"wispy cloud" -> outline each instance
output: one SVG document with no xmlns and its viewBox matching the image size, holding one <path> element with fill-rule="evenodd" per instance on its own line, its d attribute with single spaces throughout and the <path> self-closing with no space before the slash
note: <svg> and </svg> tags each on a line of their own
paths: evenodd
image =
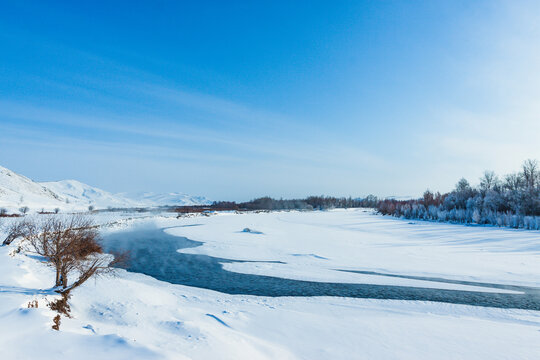
<svg viewBox="0 0 540 360">
<path fill-rule="evenodd" d="M 464 168 L 476 168 L 474 176 L 485 168 L 490 168 L 500 172 L 507 172 L 515 170 L 525 158 L 540 158 L 540 101 L 540 41 L 540 2 L 528 2 L 499 1 L 492 4 L 490 12 L 481 20 L 477 18 L 466 26 L 464 33 L 470 43 L 469 48 L 474 49 L 474 56 L 467 57 L 467 62 L 462 64 L 462 80 L 461 87 L 466 101 L 452 103 L 445 107 L 437 109 L 433 114 L 437 127 L 429 132 L 429 146 L 443 158 L 449 161 L 459 161 Z M 465 175 L 473 176 L 472 170 L 467 169 Z"/>
<path fill-rule="evenodd" d="M 245 137 L 245 134 L 231 135 L 203 127 L 199 128 L 170 123 L 170 119 L 161 118 L 144 121 L 140 118 L 136 119 L 121 117 L 105 113 L 98 115 L 90 115 L 36 106 L 29 104 L 0 101 L 0 118 L 5 119 L 0 126 L 6 133 L 9 129 L 18 143 L 22 143 L 23 139 L 35 139 L 31 142 L 43 146 L 62 147 L 67 148 L 84 144 L 94 150 L 99 147 L 106 151 L 120 151 L 135 156 L 139 156 L 146 151 L 149 156 L 170 157 L 174 155 L 180 157 L 203 160 L 241 161 L 241 159 L 252 159 L 255 154 L 264 155 L 259 161 L 271 161 L 276 159 L 284 159 L 305 164 L 356 164 L 356 166 L 371 166 L 385 164 L 381 158 L 357 148 L 334 144 L 322 147 L 314 143 L 288 136 L 280 139 L 269 138 L 262 132 L 258 135 Z M 110 133 L 117 136 L 109 136 L 107 140 L 89 140 L 87 134 L 88 129 L 96 130 L 102 134 Z M 50 125 L 69 126 L 75 128 L 60 136 L 50 129 Z M 215 148 L 218 144 L 227 148 L 228 153 Z M 134 138 L 126 140 L 125 134 L 138 135 Z M 146 145 L 140 142 L 141 137 L 146 139 Z M 164 145 L 163 140 L 172 140 Z"/>
</svg>

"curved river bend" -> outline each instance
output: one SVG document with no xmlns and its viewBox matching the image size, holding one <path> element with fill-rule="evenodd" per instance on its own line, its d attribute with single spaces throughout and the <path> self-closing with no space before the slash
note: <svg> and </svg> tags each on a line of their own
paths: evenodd
<svg viewBox="0 0 540 360">
<path fill-rule="evenodd" d="M 446 279 L 385 274 L 358 271 L 358 273 L 388 276 L 430 281 L 497 288 L 522 292 L 521 294 L 484 292 L 387 285 L 336 283 L 295 280 L 268 276 L 238 273 L 223 270 L 222 263 L 246 262 L 202 255 L 178 253 L 178 249 L 200 246 L 202 243 L 168 234 L 161 229 L 145 229 L 118 232 L 105 236 L 103 243 L 106 251 L 129 251 L 131 260 L 124 268 L 129 271 L 145 274 L 166 282 L 214 290 L 225 293 L 264 296 L 331 296 L 361 298 L 429 301 L 492 307 L 540 310 L 540 289 L 528 287 L 450 280 Z"/>
</svg>

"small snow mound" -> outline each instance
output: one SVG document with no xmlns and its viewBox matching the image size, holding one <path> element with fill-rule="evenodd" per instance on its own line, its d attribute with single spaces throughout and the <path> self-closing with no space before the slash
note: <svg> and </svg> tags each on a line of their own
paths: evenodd
<svg viewBox="0 0 540 360">
<path fill-rule="evenodd" d="M 93 332 L 91 333 L 96 333 L 95 330 L 91 324 L 87 324 L 87 325 L 82 327 L 82 328 L 87 329 L 91 331 Z"/>
<path fill-rule="evenodd" d="M 299 257 L 310 257 L 323 260 L 329 260 L 328 258 L 311 253 L 312 254 L 304 254 L 294 253 L 296 254 L 291 254 L 292 256 Z"/>
<path fill-rule="evenodd" d="M 241 231 L 245 233 L 259 234 L 263 234 L 262 232 L 258 231 L 248 228 L 245 228 Z"/>
</svg>

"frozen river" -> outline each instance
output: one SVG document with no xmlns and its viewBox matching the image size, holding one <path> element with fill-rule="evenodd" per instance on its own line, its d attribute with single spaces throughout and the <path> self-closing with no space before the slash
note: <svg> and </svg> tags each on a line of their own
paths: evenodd
<svg viewBox="0 0 540 360">
<path fill-rule="evenodd" d="M 377 272 L 346 270 L 355 273 L 426 281 L 436 284 L 452 284 L 473 286 L 492 290 L 488 292 L 424 287 L 332 282 L 323 282 L 296 280 L 270 276 L 250 274 L 228 271 L 221 264 L 246 262 L 196 254 L 179 253 L 179 249 L 198 247 L 203 244 L 184 237 L 170 235 L 162 229 L 134 229 L 108 234 L 104 240 L 106 251 L 129 251 L 131 260 L 125 268 L 130 271 L 145 274 L 166 282 L 214 290 L 224 293 L 264 296 L 328 296 L 382 299 L 430 301 L 502 308 L 512 308 L 534 310 L 540 310 L 540 289 L 529 287 L 454 280 L 438 278 L 376 273 Z"/>
</svg>

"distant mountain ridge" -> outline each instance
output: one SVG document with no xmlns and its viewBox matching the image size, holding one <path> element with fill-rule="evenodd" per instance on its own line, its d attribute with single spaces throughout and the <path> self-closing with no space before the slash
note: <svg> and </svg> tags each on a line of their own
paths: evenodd
<svg viewBox="0 0 540 360">
<path fill-rule="evenodd" d="M 108 192 L 95 187 L 90 186 L 76 180 L 61 180 L 63 181 L 49 182 L 45 182 L 39 183 L 63 197 L 66 203 L 81 205 L 85 207 L 92 206 L 96 208 L 106 208 L 111 207 L 115 208 L 120 207 L 136 207 L 140 205 L 134 201 Z"/>
<path fill-rule="evenodd" d="M 127 193 L 116 194 L 88 185 L 76 180 L 65 180 L 50 182 L 36 182 L 22 175 L 16 173 L 0 165 L 0 208 L 5 208 L 13 212 L 23 207 L 27 207 L 34 211 L 44 210 L 49 211 L 58 208 L 62 210 L 78 211 L 85 210 L 91 205 L 96 209 L 145 207 L 193 205 L 210 204 L 209 200 L 201 196 L 194 196 L 178 193 L 167 193 L 163 194 L 147 192 L 135 194 L 130 197 Z"/>
<path fill-rule="evenodd" d="M 202 196 L 194 196 L 176 192 L 165 193 L 143 192 L 138 193 L 121 193 L 117 195 L 131 199 L 136 202 L 148 206 L 153 206 L 168 205 L 172 206 L 193 205 L 206 205 L 211 204 L 211 201 Z"/>
<path fill-rule="evenodd" d="M 0 166 L 0 207 L 12 209 L 26 206 L 35 208 L 41 206 L 44 208 L 59 207 L 63 204 L 64 199 L 49 188 L 31 180 L 8 169 Z"/>
</svg>

